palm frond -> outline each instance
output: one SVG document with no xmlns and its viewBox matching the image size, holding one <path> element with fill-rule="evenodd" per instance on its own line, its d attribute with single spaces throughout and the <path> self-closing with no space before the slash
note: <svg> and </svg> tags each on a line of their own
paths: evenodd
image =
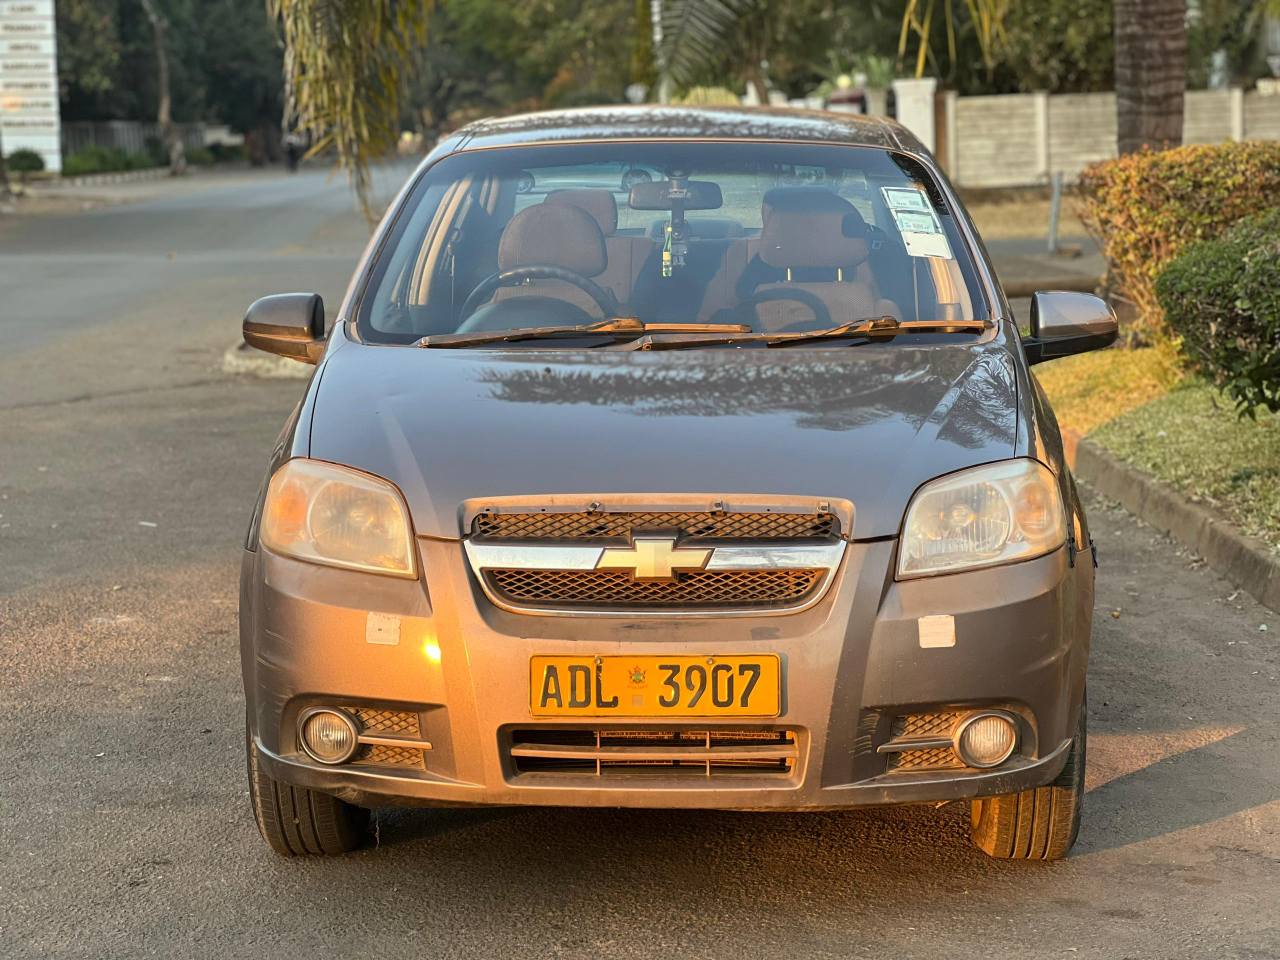
<svg viewBox="0 0 1280 960">
<path fill-rule="evenodd" d="M 685 84 L 692 82 L 707 66 L 715 63 L 720 54 L 725 39 L 741 15 L 751 4 L 752 0 L 664 0 L 661 20 L 662 38 L 659 50 L 659 69 L 678 83 Z"/>
<path fill-rule="evenodd" d="M 366 217 L 373 219 L 369 201 L 370 161 L 391 151 L 397 142 L 402 92 L 415 50 L 424 42 L 433 0 L 266 0 L 269 14 L 279 23 L 283 34 L 286 94 L 285 126 L 309 135 L 312 155 L 333 148 L 340 167 L 345 170 Z"/>
<path fill-rule="evenodd" d="M 1011 0 L 964 0 L 969 25 L 973 27 L 983 64 L 989 76 L 999 63 L 1008 38 L 1005 25 L 1010 9 Z M 901 21 L 898 49 L 898 64 L 901 69 L 905 63 L 910 38 L 915 37 L 917 46 L 914 74 L 917 78 L 924 76 L 927 61 L 933 63 L 936 71 L 938 65 L 931 46 L 934 13 L 937 0 L 907 0 Z M 953 0 L 942 0 L 949 64 L 954 69 L 957 56 L 956 34 L 958 29 Z"/>
</svg>

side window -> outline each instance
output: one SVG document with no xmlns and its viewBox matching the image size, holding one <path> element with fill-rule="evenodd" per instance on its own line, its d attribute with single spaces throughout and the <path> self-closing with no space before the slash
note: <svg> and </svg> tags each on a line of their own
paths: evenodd
<svg viewBox="0 0 1280 960">
<path fill-rule="evenodd" d="M 529 192 L 525 193 L 516 193 L 514 200 L 514 205 L 513 216 L 528 208 L 542 202 L 545 198 L 545 193 L 536 193 Z"/>
<path fill-rule="evenodd" d="M 425 251 L 425 244 L 441 206 L 441 201 L 446 191 L 446 184 L 433 184 L 425 193 L 422 201 L 415 209 L 404 230 L 404 240 L 396 246 L 386 265 L 382 279 L 377 285 L 370 314 L 373 330 L 390 333 L 413 333 L 414 276 L 417 265 Z"/>
</svg>

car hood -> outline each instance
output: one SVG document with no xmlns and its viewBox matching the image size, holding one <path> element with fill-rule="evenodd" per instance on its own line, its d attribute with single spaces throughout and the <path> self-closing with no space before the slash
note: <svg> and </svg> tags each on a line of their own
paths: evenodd
<svg viewBox="0 0 1280 960">
<path fill-rule="evenodd" d="M 418 535 L 459 538 L 465 501 L 479 498 L 584 495 L 607 503 L 610 494 L 704 494 L 733 503 L 734 494 L 849 500 L 855 505 L 854 539 L 896 536 L 908 500 L 920 483 L 960 468 L 1013 456 L 1017 440 L 1018 400 L 1013 361 L 1002 339 L 986 343 L 738 350 L 714 349 L 657 352 L 555 351 L 528 348 L 436 350 L 339 342 L 323 363 L 308 446 L 313 458 L 343 463 L 389 479 L 404 491 Z"/>
</svg>

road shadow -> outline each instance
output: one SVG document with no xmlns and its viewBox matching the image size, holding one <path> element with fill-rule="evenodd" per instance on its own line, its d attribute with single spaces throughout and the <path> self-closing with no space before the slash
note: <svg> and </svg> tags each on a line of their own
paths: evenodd
<svg viewBox="0 0 1280 960">
<path fill-rule="evenodd" d="M 1084 827 L 1079 851 L 1099 852 L 1172 835 L 1180 831 L 1199 827 L 1280 800 L 1275 763 L 1260 762 L 1267 757 L 1276 758 L 1276 734 L 1257 727 L 1235 732 L 1227 732 L 1208 743 L 1172 753 L 1113 778 L 1087 792 L 1084 808 Z M 1169 738 L 1176 744 L 1176 734 Z"/>
</svg>

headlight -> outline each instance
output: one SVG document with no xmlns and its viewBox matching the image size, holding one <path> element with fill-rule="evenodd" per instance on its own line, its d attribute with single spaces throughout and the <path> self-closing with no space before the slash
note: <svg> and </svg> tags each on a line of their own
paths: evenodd
<svg viewBox="0 0 1280 960">
<path fill-rule="evenodd" d="M 294 458 L 280 467 L 271 479 L 265 501 L 260 532 L 261 544 L 274 552 L 306 561 L 411 578 L 416 576 L 409 519 L 401 495 L 389 482 L 351 469 L 319 461 Z"/>
<path fill-rule="evenodd" d="M 1040 556 L 1061 547 L 1066 537 L 1066 516 L 1056 479 L 1047 467 L 1031 459 L 1019 459 L 969 469 L 928 482 L 915 494 L 907 510 L 899 552 L 898 575 L 899 579 L 991 566 Z"/>
</svg>

